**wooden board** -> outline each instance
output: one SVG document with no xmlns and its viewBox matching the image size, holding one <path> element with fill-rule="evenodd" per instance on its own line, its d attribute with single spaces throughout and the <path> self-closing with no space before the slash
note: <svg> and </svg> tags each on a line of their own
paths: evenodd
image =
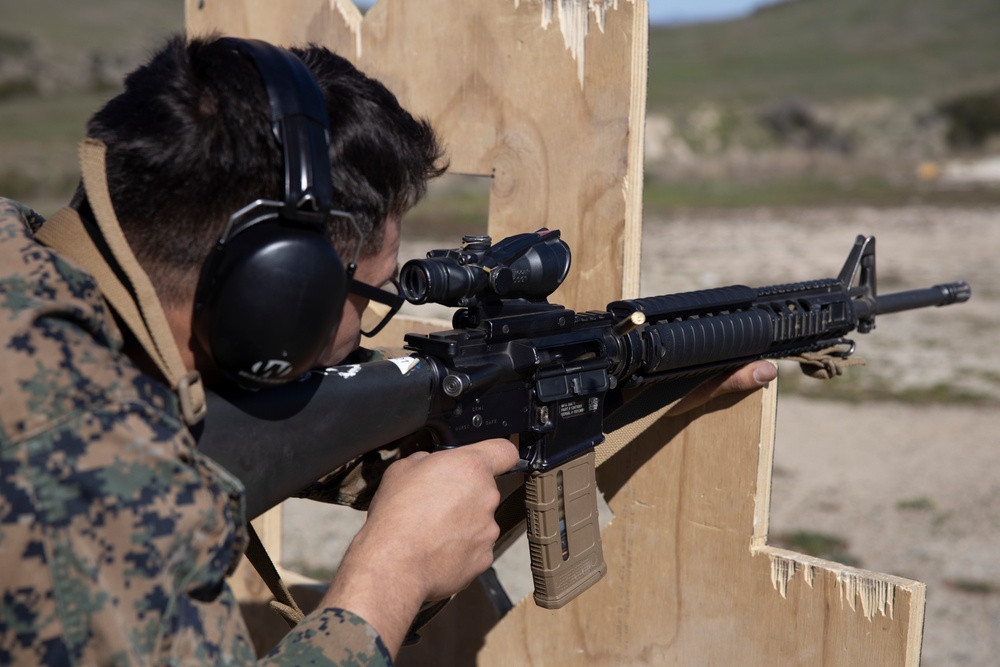
<svg viewBox="0 0 1000 667">
<path fill-rule="evenodd" d="M 426 629 L 422 643 L 402 650 L 399 665 L 784 665 L 916 665 L 919 661 L 924 589 L 920 583 L 857 570 L 766 546 L 775 402 L 774 386 L 769 391 L 723 399 L 684 420 L 652 420 L 627 434 L 633 443 L 602 465 L 598 478 L 616 518 L 603 532 L 609 571 L 604 581 L 562 610 L 546 611 L 524 601 L 501 621 L 474 585 Z M 571 278 L 552 300 L 579 309 L 602 309 L 608 301 L 638 295 L 647 15 L 646 0 L 494 0 L 486 3 L 457 0 L 381 0 L 363 17 L 348 0 L 187 0 L 189 33 L 221 32 L 291 44 L 314 41 L 331 47 L 386 83 L 409 109 L 430 119 L 446 141 L 453 171 L 491 176 L 489 231 L 496 238 L 545 226 L 561 229 L 575 253 Z M 428 324 L 402 320 L 379 342 L 394 346 L 403 331 L 427 329 Z"/>
<path fill-rule="evenodd" d="M 363 17 L 348 0 L 186 0 L 188 33 L 203 34 L 216 30 L 230 35 L 261 38 L 284 44 L 317 41 L 355 62 L 361 70 L 383 81 L 411 112 L 428 118 L 445 141 L 453 172 L 492 176 L 488 230 L 496 238 L 544 227 L 559 228 L 574 252 L 572 278 L 551 300 L 576 308 L 601 309 L 611 300 L 637 296 L 641 223 L 642 147 L 645 89 L 645 5 L 623 0 L 593 3 L 608 8 L 589 13 L 581 2 L 494 0 L 490 2 L 458 2 L 450 0 L 379 1 Z M 639 24 L 641 40 L 632 40 Z"/>
<path fill-rule="evenodd" d="M 598 469 L 598 481 L 616 517 L 602 533 L 609 574 L 591 591 L 558 612 L 548 612 L 528 602 L 521 604 L 490 632 L 477 662 L 481 665 L 823 665 L 918 665 L 924 601 L 924 584 L 863 571 L 765 546 L 776 388 L 742 397 L 727 397 L 684 419 L 662 419 L 637 435 L 631 444 Z"/>
</svg>

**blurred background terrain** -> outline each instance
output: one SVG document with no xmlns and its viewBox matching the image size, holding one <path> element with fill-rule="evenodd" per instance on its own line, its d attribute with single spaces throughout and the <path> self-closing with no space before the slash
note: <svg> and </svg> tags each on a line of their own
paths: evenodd
<svg viewBox="0 0 1000 667">
<path fill-rule="evenodd" d="M 705 22 L 715 2 L 652 0 L 644 196 L 642 295 L 738 284 L 761 285 L 835 275 L 857 233 L 877 235 L 881 290 L 908 289 L 963 278 L 973 284 L 974 300 L 958 307 L 885 317 L 876 332 L 857 341 L 869 365 L 828 384 L 808 381 L 782 364 L 770 541 L 804 552 L 929 583 L 922 665 L 930 667 L 997 664 L 1000 647 L 1000 454 L 997 433 L 1000 398 L 1000 354 L 995 347 L 1000 314 L 1000 37 L 1000 4 L 993 0 L 792 0 L 769 4 L 746 0 Z M 65 203 L 77 184 L 76 145 L 88 116 L 121 88 L 121 81 L 166 35 L 183 29 L 182 1 L 0 0 L 0 195 L 22 200 L 47 216 Z M 462 234 L 484 231 L 490 184 L 481 178 L 447 176 L 408 218 L 403 260 L 433 248 L 454 247 Z M 305 528 L 286 538 L 286 563 L 323 577 L 335 566 L 344 524 L 296 504 L 287 521 Z"/>
<path fill-rule="evenodd" d="M 974 205 L 1000 202 L 1000 38 L 1000 6 L 992 0 L 882 0 L 876 4 L 864 0 L 791 0 L 762 6 L 739 18 L 711 22 L 653 25 L 650 33 L 645 212 L 660 215 L 689 209 L 837 205 Z M 120 88 L 122 79 L 165 35 L 183 28 L 183 3 L 124 0 L 78 3 L 65 0 L 0 1 L 0 192 L 34 202 L 42 213 L 51 212 L 76 185 L 75 145 L 88 115 Z M 423 208 L 413 217 L 427 233 L 482 223 L 487 189 L 460 182 L 442 185 L 453 205 Z M 696 18 L 723 0 L 705 3 L 653 1 L 653 19 Z M 745 11 L 762 0 L 728 0 Z M 703 5 L 700 15 L 689 8 Z"/>
</svg>

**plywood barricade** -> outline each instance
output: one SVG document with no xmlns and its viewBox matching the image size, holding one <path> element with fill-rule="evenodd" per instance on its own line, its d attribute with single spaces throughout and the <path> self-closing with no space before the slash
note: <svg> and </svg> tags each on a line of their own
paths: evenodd
<svg viewBox="0 0 1000 667">
<path fill-rule="evenodd" d="M 427 627 L 420 644 L 403 649 L 398 664 L 563 665 L 914 665 L 918 664 L 925 587 L 919 583 L 857 570 L 766 546 L 775 396 L 773 389 L 717 401 L 685 419 L 653 419 L 629 429 L 631 444 L 601 465 L 598 479 L 616 519 L 602 532 L 609 572 L 602 582 L 560 611 L 544 611 L 526 600 L 501 620 L 474 585 Z M 453 172 L 490 176 L 489 232 L 495 239 L 545 226 L 560 229 L 574 252 L 572 276 L 551 300 L 578 309 L 601 309 L 611 300 L 638 295 L 648 10 L 645 0 L 380 0 L 364 16 L 347 0 L 186 0 L 188 34 L 219 32 L 291 45 L 312 41 L 333 49 L 391 88 L 410 111 L 429 118 L 446 142 Z M 381 338 L 381 344 L 398 345 L 403 332 L 435 328 L 425 322 L 400 320 Z M 280 554 L 280 525 L 272 516 L 265 540 Z"/>
</svg>

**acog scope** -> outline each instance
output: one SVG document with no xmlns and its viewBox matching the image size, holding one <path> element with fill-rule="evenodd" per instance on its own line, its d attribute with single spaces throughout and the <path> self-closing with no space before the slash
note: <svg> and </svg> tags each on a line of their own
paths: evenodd
<svg viewBox="0 0 1000 667">
<path fill-rule="evenodd" d="M 454 307 L 471 307 L 496 298 L 535 301 L 545 299 L 558 288 L 568 274 L 571 262 L 570 247 L 561 239 L 559 231 L 542 229 L 535 232 L 511 236 L 492 246 L 490 236 L 464 236 L 462 248 L 428 251 L 426 259 L 411 260 L 404 265 L 400 274 L 400 284 L 404 297 L 412 304 L 436 303 Z"/>
</svg>

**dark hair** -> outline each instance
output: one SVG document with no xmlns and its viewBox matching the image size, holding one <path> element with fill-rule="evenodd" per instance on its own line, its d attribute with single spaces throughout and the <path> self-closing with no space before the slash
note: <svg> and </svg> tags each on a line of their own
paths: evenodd
<svg viewBox="0 0 1000 667">
<path fill-rule="evenodd" d="M 283 190 L 282 154 L 271 131 L 269 106 L 263 82 L 252 63 L 216 37 L 188 40 L 176 35 L 125 80 L 125 89 L 90 119 L 86 134 L 107 144 L 107 171 L 113 204 L 127 239 L 164 301 L 176 303 L 192 297 L 199 270 L 231 214 L 257 198 L 282 199 Z M 305 48 L 290 49 L 310 67 L 325 97 L 331 133 L 330 152 L 335 207 L 352 212 L 367 232 L 361 254 L 374 255 L 381 247 L 385 221 L 392 216 L 402 216 L 425 192 L 427 180 L 443 173 L 442 152 L 431 125 L 410 115 L 381 83 L 364 75 L 348 61 L 312 43 Z M 330 233 L 341 256 L 353 250 L 355 235 L 343 221 L 331 225 Z"/>
</svg>

